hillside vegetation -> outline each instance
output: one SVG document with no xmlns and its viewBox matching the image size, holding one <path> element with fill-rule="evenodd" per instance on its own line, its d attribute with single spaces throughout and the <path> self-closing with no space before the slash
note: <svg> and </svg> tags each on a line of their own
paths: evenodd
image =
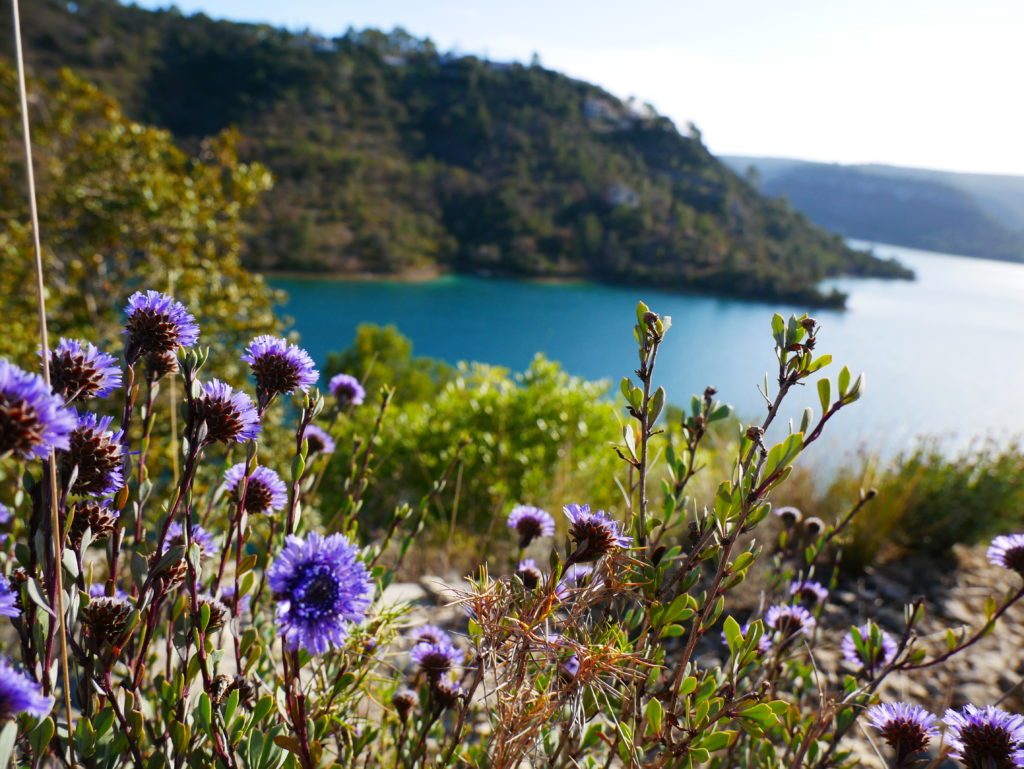
<svg viewBox="0 0 1024 769">
<path fill-rule="evenodd" d="M 1024 177 L 956 173 L 876 165 L 848 166 L 772 158 L 730 157 L 723 159 L 739 173 L 753 166 L 757 173 L 752 178 L 766 195 L 783 197 L 817 224 L 850 237 L 939 251 L 1011 261 L 1024 261 Z"/>
<path fill-rule="evenodd" d="M 684 134 L 652 109 L 623 102 L 593 86 L 535 66 L 493 63 L 471 56 L 452 56 L 403 32 L 352 31 L 336 40 L 164 11 L 151 12 L 102 0 L 70 4 L 39 0 L 24 18 L 30 67 L 43 77 L 69 66 L 118 97 L 130 116 L 170 129 L 179 143 L 196 150 L 200 138 L 237 125 L 243 136 L 241 159 L 265 164 L 277 178 L 275 192 L 263 197 L 251 219 L 245 261 L 256 269 L 391 274 L 460 270 L 487 274 L 582 277 L 840 306 L 842 294 L 821 295 L 816 286 L 822 278 L 842 274 L 911 277 L 902 267 L 847 248 L 839 237 L 818 229 L 784 203 L 766 198 L 709 153 L 695 128 Z"/>
</svg>

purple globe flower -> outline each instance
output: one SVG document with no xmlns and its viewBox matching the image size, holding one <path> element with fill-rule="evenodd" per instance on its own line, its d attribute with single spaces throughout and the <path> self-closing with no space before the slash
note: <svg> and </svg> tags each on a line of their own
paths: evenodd
<svg viewBox="0 0 1024 769">
<path fill-rule="evenodd" d="M 429 691 L 436 706 L 441 709 L 453 708 L 467 694 L 454 675 L 444 675 L 432 680 Z"/>
<path fill-rule="evenodd" d="M 198 524 L 193 524 L 191 531 L 191 541 L 198 545 L 201 557 L 205 558 L 215 555 L 219 552 L 219 547 L 213 535 L 208 531 Z M 184 528 L 177 520 L 169 525 L 162 552 L 166 552 L 172 547 L 179 545 L 184 545 Z"/>
<path fill-rule="evenodd" d="M 931 741 L 939 735 L 935 716 L 920 706 L 901 702 L 871 706 L 866 712 L 868 723 L 880 732 L 881 736 L 896 753 L 896 767 L 911 766 L 911 759 L 926 749 Z"/>
<path fill-rule="evenodd" d="M 764 622 L 766 630 L 759 643 L 759 647 L 763 653 L 775 648 L 780 653 L 801 636 L 811 637 L 816 627 L 816 620 L 803 606 L 777 605 L 769 608 L 765 616 Z"/>
<path fill-rule="evenodd" d="M 801 512 L 798 508 L 791 506 L 782 506 L 784 507 L 773 508 L 773 512 L 780 520 L 787 529 L 801 522 L 803 517 Z"/>
<path fill-rule="evenodd" d="M 429 679 L 438 680 L 454 666 L 462 663 L 465 658 L 464 653 L 448 641 L 439 642 L 421 642 L 416 644 L 410 652 L 411 659 L 422 669 Z"/>
<path fill-rule="evenodd" d="M 70 436 L 68 449 L 60 454 L 59 463 L 62 478 L 66 483 L 74 474 L 74 481 L 70 489 L 71 493 L 90 496 L 109 495 L 124 487 L 123 467 L 124 463 L 124 448 L 123 431 L 110 429 L 113 420 L 111 416 L 98 417 L 92 413 L 83 413 L 78 418 L 78 423 Z"/>
<path fill-rule="evenodd" d="M 192 428 L 198 432 L 199 425 L 205 423 L 207 432 L 202 445 L 218 442 L 228 443 L 232 441 L 241 442 L 254 439 L 260 431 L 259 415 L 251 399 L 243 392 L 234 390 L 228 385 L 215 378 L 202 387 L 202 394 L 193 401 Z"/>
<path fill-rule="evenodd" d="M 519 536 L 519 547 L 524 550 L 533 541 L 542 536 L 552 536 L 555 532 L 555 522 L 551 515 L 544 510 L 531 506 L 521 505 L 514 508 L 508 516 L 508 527 L 518 532 Z"/>
<path fill-rule="evenodd" d="M 92 598 L 100 598 L 107 597 L 106 585 L 102 583 L 96 583 L 89 586 L 88 595 Z M 115 587 L 114 597 L 120 599 L 124 600 L 128 598 L 128 594 L 119 588 Z"/>
<path fill-rule="evenodd" d="M 812 608 L 818 605 L 823 604 L 827 601 L 829 594 L 829 590 L 819 583 L 815 581 L 807 580 L 798 580 L 790 585 L 789 593 L 798 600 L 800 604 L 808 608 Z"/>
<path fill-rule="evenodd" d="M 523 584 L 527 590 L 534 590 L 544 581 L 544 575 L 537 565 L 536 561 L 531 558 L 521 560 L 518 564 L 515 574 Z"/>
<path fill-rule="evenodd" d="M 76 551 L 80 549 L 84 539 L 84 535 L 87 530 L 91 532 L 93 542 L 97 542 L 108 538 L 116 528 L 121 512 L 111 507 L 112 499 L 100 500 L 89 499 L 76 502 L 71 507 L 72 522 L 69 534 L 69 542 Z"/>
<path fill-rule="evenodd" d="M 329 389 L 342 407 L 360 405 L 364 402 L 366 391 L 356 378 L 347 374 L 341 373 L 332 377 L 329 383 Z"/>
<path fill-rule="evenodd" d="M 127 318 L 124 332 L 127 336 L 125 355 L 128 364 L 133 365 L 144 355 L 158 355 L 175 350 L 180 347 L 189 347 L 195 344 L 199 336 L 199 329 L 194 318 L 181 303 L 162 293 L 151 290 L 144 293 L 137 292 L 131 296 L 125 310 Z"/>
<path fill-rule="evenodd" d="M 993 539 L 987 551 L 987 558 L 992 564 L 1024 574 L 1024 534 L 999 535 Z"/>
<path fill-rule="evenodd" d="M 122 372 L 113 356 L 102 352 L 93 344 L 82 340 L 61 338 L 59 344 L 50 351 L 50 377 L 52 390 L 68 402 L 107 397 L 114 389 L 122 385 Z"/>
<path fill-rule="evenodd" d="M 274 397 L 291 393 L 298 389 L 305 391 L 318 380 L 319 374 L 312 359 L 306 351 L 282 338 L 266 335 L 253 338 L 241 359 L 245 362 L 249 363 L 257 383 L 256 392 L 261 407 L 265 407 Z"/>
<path fill-rule="evenodd" d="M 17 606 L 19 597 L 18 593 L 12 586 L 8 578 L 0 574 L 0 616 L 13 617 L 17 617 L 21 615 L 21 609 Z"/>
<path fill-rule="evenodd" d="M 1 502 L 0 505 L 0 525 L 7 525 L 11 520 L 12 514 L 9 508 Z M 5 532 L 0 533 L 0 544 L 5 543 L 9 535 Z"/>
<path fill-rule="evenodd" d="M 225 585 L 220 592 L 220 601 L 229 608 L 235 607 L 235 589 L 233 585 Z M 240 616 L 248 613 L 251 603 L 251 595 L 248 592 L 239 599 L 236 616 Z"/>
<path fill-rule="evenodd" d="M 51 393 L 41 376 L 25 372 L 5 360 L 0 360 L 0 458 L 13 453 L 23 458 L 47 458 L 51 449 L 68 449 L 69 435 L 76 425 L 77 419 L 75 411 L 65 407 L 63 399 Z"/>
<path fill-rule="evenodd" d="M 580 667 L 580 662 L 577 654 L 572 654 L 570 657 L 560 663 L 559 668 L 559 672 L 562 677 L 569 680 L 574 679 L 578 674 Z"/>
<path fill-rule="evenodd" d="M 449 634 L 440 627 L 430 624 L 426 624 L 413 629 L 409 634 L 409 638 L 414 644 L 427 643 L 447 644 L 452 645 Z"/>
<path fill-rule="evenodd" d="M 896 641 L 889 633 L 878 629 L 880 641 L 877 647 L 873 647 L 871 640 L 872 623 L 867 623 L 856 628 L 864 648 L 863 654 L 858 650 L 853 630 L 844 637 L 841 643 L 841 649 L 845 659 L 861 668 L 869 675 L 893 661 L 897 655 L 898 649 Z"/>
<path fill-rule="evenodd" d="M 324 537 L 312 531 L 305 540 L 293 535 L 287 538 L 285 547 L 267 570 L 269 584 L 278 601 L 277 620 L 286 647 L 290 649 L 304 648 L 312 654 L 320 654 L 335 646 L 342 644 L 348 632 L 347 624 L 362 621 L 371 602 L 370 596 L 373 586 L 365 566 L 358 558 L 358 549 L 339 533 Z"/>
<path fill-rule="evenodd" d="M 978 708 L 968 703 L 959 711 L 948 709 L 943 719 L 947 728 L 946 741 L 952 750 L 950 755 L 962 763 L 969 769 L 1011 769 L 1024 766 L 1024 716 L 1010 713 L 993 706 Z"/>
<path fill-rule="evenodd" d="M 396 691 L 392 697 L 392 703 L 401 720 L 405 721 L 411 712 L 419 703 L 419 697 L 416 692 L 407 688 Z"/>
<path fill-rule="evenodd" d="M 258 465 L 252 472 L 247 481 L 243 508 L 250 514 L 264 514 L 281 510 L 287 502 L 288 496 L 287 486 L 272 469 Z M 225 473 L 225 486 L 233 503 L 237 504 L 239 487 L 245 475 L 246 462 L 241 462 L 228 469 Z"/>
<path fill-rule="evenodd" d="M 570 522 L 569 535 L 576 545 L 576 550 L 569 558 L 567 563 L 571 564 L 596 560 L 616 548 L 628 548 L 632 543 L 632 538 L 621 535 L 618 522 L 614 521 L 603 511 L 591 512 L 589 505 L 570 504 L 562 508 Z"/>
<path fill-rule="evenodd" d="M 331 437 L 329 433 L 316 425 L 310 424 L 305 429 L 303 433 L 303 438 L 307 443 L 309 456 L 320 454 L 330 454 L 334 452 L 336 448 L 335 442 Z"/>
<path fill-rule="evenodd" d="M 8 659 L 0 657 L 0 718 L 11 719 L 20 713 L 25 712 L 37 718 L 44 718 L 51 711 L 54 701 L 52 697 L 44 695 L 39 684 L 13 667 Z"/>
<path fill-rule="evenodd" d="M 571 591 L 583 587 L 587 580 L 594 573 L 594 568 L 588 564 L 574 564 L 566 568 L 555 590 L 555 596 L 561 601 L 565 601 L 569 596 Z M 597 579 L 594 584 L 600 584 L 601 580 Z"/>
</svg>

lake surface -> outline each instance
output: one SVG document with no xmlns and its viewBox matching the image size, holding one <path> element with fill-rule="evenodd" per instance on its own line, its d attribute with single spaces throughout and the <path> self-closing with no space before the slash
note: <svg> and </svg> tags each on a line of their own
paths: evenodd
<svg viewBox="0 0 1024 769">
<path fill-rule="evenodd" d="M 317 278 L 272 278 L 271 283 L 291 295 L 285 309 L 314 359 L 322 365 L 328 352 L 349 346 L 358 323 L 394 324 L 413 341 L 415 354 L 449 361 L 476 360 L 523 370 L 537 351 L 561 362 L 570 373 L 590 379 L 609 379 L 615 384 L 636 367 L 631 330 L 636 302 L 642 299 L 657 313 L 672 316 L 673 324 L 658 360 L 657 377 L 673 402 L 684 403 L 711 383 L 743 416 L 760 419 L 765 404 L 755 388 L 775 366 L 769 324 L 773 311 L 787 316 L 804 308 L 783 303 L 764 303 L 589 284 L 550 284 L 450 276 L 424 283 L 346 281 Z M 893 246 L 874 245 L 879 256 L 895 256 L 917 272 L 917 282 L 841 278 L 828 282 L 851 294 L 847 311 L 816 310 L 811 313 L 819 320 L 818 351 L 832 353 L 835 362 L 824 370 L 834 379 L 842 363 L 867 374 L 866 396 L 833 419 L 830 450 L 849 450 L 867 441 L 886 454 L 905 448 L 918 436 L 935 435 L 955 447 L 982 435 L 1004 440 L 1024 432 L 1024 265 L 946 255 Z M 818 408 L 815 389 L 807 387 L 794 394 L 786 417 L 798 418 L 806 404 Z"/>
</svg>

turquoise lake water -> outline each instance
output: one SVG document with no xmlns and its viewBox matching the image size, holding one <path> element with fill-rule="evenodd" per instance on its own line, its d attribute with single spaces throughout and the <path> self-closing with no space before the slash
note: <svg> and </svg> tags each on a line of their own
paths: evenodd
<svg viewBox="0 0 1024 769">
<path fill-rule="evenodd" d="M 769 324 L 772 312 L 797 313 L 805 308 L 781 303 L 763 303 L 594 284 L 549 284 L 450 276 L 426 283 L 367 282 L 308 278 L 273 278 L 271 282 L 291 295 L 285 309 L 314 359 L 322 365 L 328 352 L 348 346 L 359 322 L 392 323 L 413 340 L 415 354 L 449 361 L 476 360 L 523 370 L 537 351 L 561 362 L 570 373 L 591 379 L 608 379 L 615 383 L 636 366 L 631 330 L 636 302 L 641 299 L 658 313 L 672 316 L 673 325 L 659 358 L 657 377 L 673 402 L 682 403 L 711 383 L 744 416 L 759 417 L 765 407 L 756 387 L 774 367 Z M 850 449 L 868 441 L 887 454 L 905 447 L 921 435 L 936 435 L 951 445 L 962 445 L 980 434 L 1003 440 L 1024 433 L 1024 266 L 875 244 L 878 255 L 894 255 L 917 272 L 916 282 L 851 279 L 829 281 L 851 295 L 846 311 L 815 310 L 812 314 L 822 323 L 817 350 L 832 353 L 835 363 L 824 370 L 834 378 L 843 363 L 866 373 L 867 390 L 860 402 L 836 416 L 829 450 Z M 805 405 L 818 406 L 813 387 L 795 392 L 786 417 L 798 418 Z"/>
</svg>

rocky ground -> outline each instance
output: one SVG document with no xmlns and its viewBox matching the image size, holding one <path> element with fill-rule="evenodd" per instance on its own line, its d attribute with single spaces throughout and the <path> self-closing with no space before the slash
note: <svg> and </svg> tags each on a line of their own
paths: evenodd
<svg viewBox="0 0 1024 769">
<path fill-rule="evenodd" d="M 959 548 L 946 560 L 912 558 L 889 563 L 838 585 L 823 615 L 813 658 L 824 677 L 838 683 L 844 673 L 855 672 L 842 658 L 839 645 L 852 624 L 861 624 L 870 618 L 895 637 L 901 637 L 904 629 L 904 605 L 921 596 L 925 598 L 925 616 L 917 627 L 918 643 L 935 654 L 945 651 L 947 629 L 970 631 L 983 623 L 985 600 L 992 596 L 997 602 L 1020 586 L 1020 576 L 987 563 L 984 548 Z M 993 632 L 966 651 L 942 664 L 910 673 L 890 676 L 879 692 L 883 701 L 904 700 L 919 703 L 940 716 L 946 707 L 958 707 L 968 702 L 980 705 L 997 704 L 1016 713 L 1024 710 L 1024 602 L 1008 611 Z M 387 589 L 387 602 L 409 602 L 415 607 L 410 620 L 412 624 L 429 622 L 464 633 L 465 613 L 460 607 L 449 605 L 461 583 L 456 575 L 423 577 L 418 583 L 397 583 Z M 864 767 L 884 767 L 870 741 L 876 736 L 860 728 L 847 739 Z"/>
</svg>

